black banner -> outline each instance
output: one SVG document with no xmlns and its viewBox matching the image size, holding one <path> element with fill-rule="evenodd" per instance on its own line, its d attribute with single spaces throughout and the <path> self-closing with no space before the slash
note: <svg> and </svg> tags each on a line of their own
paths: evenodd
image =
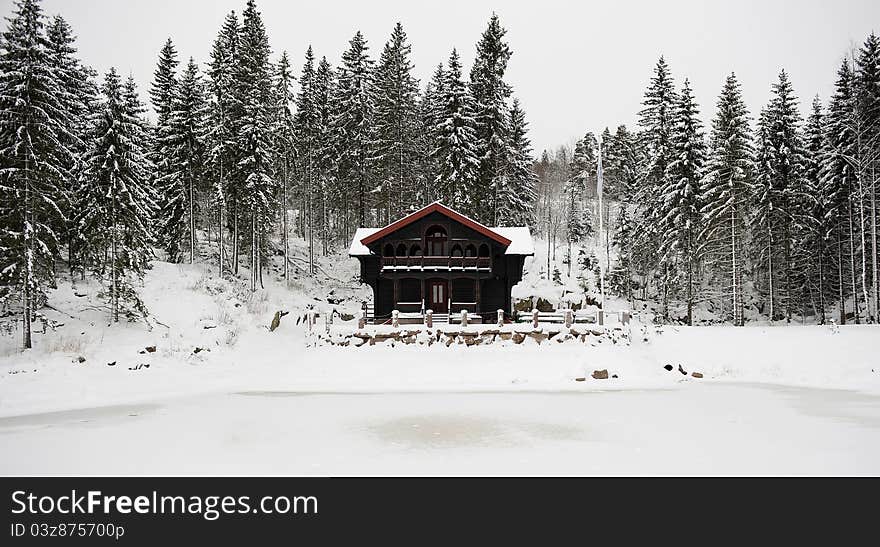
<svg viewBox="0 0 880 547">
<path fill-rule="evenodd" d="M 407 478 L 40 478 L 2 478 L 3 545 L 99 544 L 154 544 L 161 541 L 219 541 L 221 545 L 245 541 L 305 541 L 336 545 L 341 543 L 416 544 L 445 540 L 464 545 L 507 540 L 556 544 L 605 538 L 619 544 L 639 540 L 660 541 L 691 536 L 712 543 L 733 538 L 790 541 L 797 537 L 833 540 L 834 544 L 856 539 L 876 521 L 877 480 L 796 479 Z"/>
</svg>

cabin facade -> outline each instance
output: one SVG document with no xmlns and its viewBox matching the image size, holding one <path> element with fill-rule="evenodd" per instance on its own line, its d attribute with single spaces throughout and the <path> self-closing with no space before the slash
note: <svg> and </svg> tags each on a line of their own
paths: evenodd
<svg viewBox="0 0 880 547">
<path fill-rule="evenodd" d="M 357 230 L 348 253 L 360 261 L 360 280 L 372 288 L 374 313 L 378 322 L 390 316 L 393 310 L 406 314 L 423 314 L 428 310 L 440 316 L 466 310 L 471 314 L 493 321 L 499 309 L 512 314 L 511 288 L 522 279 L 524 258 L 534 254 L 530 232 L 527 227 L 487 227 L 439 203 L 435 202 L 383 228 L 361 228 Z"/>
</svg>

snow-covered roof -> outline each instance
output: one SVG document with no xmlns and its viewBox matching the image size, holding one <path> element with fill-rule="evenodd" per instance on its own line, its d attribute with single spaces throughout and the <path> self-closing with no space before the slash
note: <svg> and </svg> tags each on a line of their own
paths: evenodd
<svg viewBox="0 0 880 547">
<path fill-rule="evenodd" d="M 364 239 L 370 244 L 433 212 L 438 212 L 490 238 L 503 245 L 507 245 L 505 255 L 534 255 L 534 249 L 530 232 L 528 227 L 487 227 L 445 206 L 438 200 L 382 228 L 358 228 L 355 233 L 349 251 L 349 256 L 368 256 L 372 254 L 368 247 L 363 243 Z"/>
<path fill-rule="evenodd" d="M 361 240 L 380 230 L 382 228 L 358 228 L 355 233 L 349 251 L 349 256 L 368 256 L 372 253 L 366 246 L 361 243 Z"/>
<path fill-rule="evenodd" d="M 491 230 L 512 241 L 505 251 L 506 255 L 534 255 L 534 248 L 532 238 L 528 227 L 492 227 Z M 349 251 L 349 256 L 369 256 L 371 253 L 369 249 L 361 243 L 361 240 L 379 231 L 382 228 L 358 228 L 353 238 Z"/>
<path fill-rule="evenodd" d="M 534 248 L 532 238 L 528 227 L 492 227 L 489 229 L 512 241 L 504 253 L 508 255 L 534 255 Z"/>
</svg>

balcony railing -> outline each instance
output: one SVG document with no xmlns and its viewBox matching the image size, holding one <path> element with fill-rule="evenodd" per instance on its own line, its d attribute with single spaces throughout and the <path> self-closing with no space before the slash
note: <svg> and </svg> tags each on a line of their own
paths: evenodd
<svg viewBox="0 0 880 547">
<path fill-rule="evenodd" d="M 382 258 L 382 268 L 409 269 L 442 269 L 455 270 L 459 269 L 463 270 L 470 269 L 491 270 L 491 257 L 461 257 L 439 256 L 431 256 L 393 257 L 387 256 Z"/>
</svg>

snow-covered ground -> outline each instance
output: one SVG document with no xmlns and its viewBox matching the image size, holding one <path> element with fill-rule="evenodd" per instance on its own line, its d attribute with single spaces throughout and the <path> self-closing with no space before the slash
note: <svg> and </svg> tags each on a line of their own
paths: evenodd
<svg viewBox="0 0 880 547">
<path fill-rule="evenodd" d="M 141 323 L 108 324 L 93 283 L 62 284 L 52 295 L 47 315 L 55 329 L 35 336 L 35 349 L 24 354 L 15 349 L 17 337 L 0 337 L 0 474 L 122 473 L 141 474 L 283 473 L 296 474 L 766 474 L 880 474 L 880 330 L 877 326 L 657 327 L 633 324 L 630 346 L 606 343 L 469 347 L 455 346 L 339 347 L 315 346 L 298 319 L 307 304 L 354 314 L 364 294 L 351 280 L 356 268 L 348 261 L 327 256 L 318 279 L 293 279 L 287 289 L 271 269 L 267 275 L 267 290 L 254 298 L 235 280 L 219 279 L 207 264 L 178 265 L 156 262 L 142 293 L 155 318 L 151 329 Z M 273 333 L 267 328 L 276 310 L 291 311 Z M 589 373 L 604 368 L 617 378 L 594 380 Z"/>
</svg>

